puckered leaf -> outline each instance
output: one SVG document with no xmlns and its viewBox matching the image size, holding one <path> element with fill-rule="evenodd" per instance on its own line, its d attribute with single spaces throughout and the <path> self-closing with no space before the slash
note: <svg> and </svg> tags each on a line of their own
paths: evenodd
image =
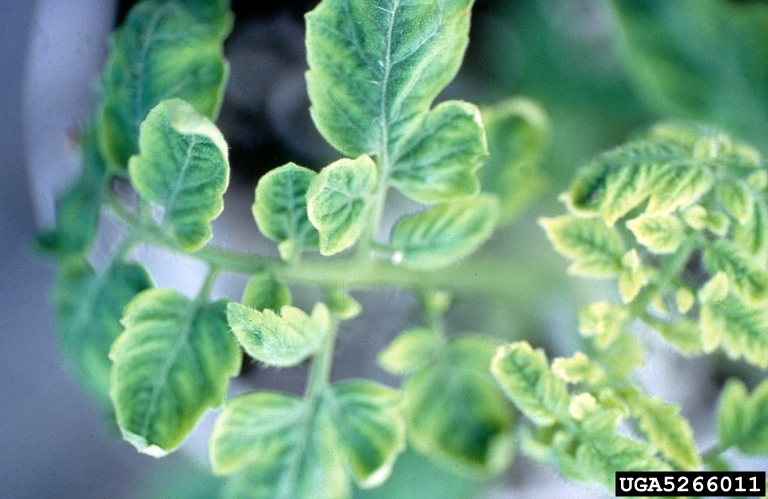
<svg viewBox="0 0 768 499">
<path fill-rule="evenodd" d="M 387 371 L 394 374 L 401 374 L 413 372 L 426 366 L 433 358 L 441 344 L 438 334 L 433 330 L 425 328 L 413 328 L 402 332 L 389 345 L 379 352 L 377 359 L 380 366 Z"/>
<path fill-rule="evenodd" d="M 752 211 L 754 208 L 754 199 L 748 187 L 743 182 L 728 182 L 719 184 L 716 189 L 717 195 L 721 202 L 732 216 L 742 224 L 746 223 L 752 216 Z"/>
<path fill-rule="evenodd" d="M 651 252 L 663 254 L 674 252 L 681 244 L 685 236 L 684 228 L 678 217 L 671 215 L 666 215 L 652 216 L 644 215 L 627 222 L 627 226 L 633 233 L 639 242 L 649 249 Z"/>
<path fill-rule="evenodd" d="M 567 389 L 565 384 L 550 368 L 543 350 L 535 350 L 526 342 L 517 342 L 499 348 L 491 364 L 491 371 L 496 380 L 517 407 L 528 417 L 540 425 L 549 425 L 553 424 L 563 417 L 567 417 L 569 400 Z"/>
<path fill-rule="evenodd" d="M 232 331 L 246 352 L 252 357 L 270 365 L 284 367 L 295 366 L 317 351 L 322 341 L 329 333 L 331 322 L 328 308 L 322 302 L 315 305 L 311 316 L 292 306 L 283 306 L 278 314 L 269 309 L 259 311 L 231 301 L 227 306 L 227 319 Z"/>
<path fill-rule="evenodd" d="M 152 286 L 145 269 L 137 265 L 115 262 L 97 274 L 84 259 L 72 259 L 61 263 L 54 289 L 54 299 L 58 320 L 59 340 L 63 353 L 80 382 L 105 406 L 111 405 L 109 397 L 110 375 L 112 364 L 108 356 L 110 348 L 123 329 L 120 323 L 124 307 L 136 294 Z"/>
<path fill-rule="evenodd" d="M 164 210 L 162 223 L 165 230 L 185 250 L 194 251 L 203 246 L 212 236 L 211 221 L 223 211 L 223 194 L 226 190 L 229 179 L 228 148 L 221 133 L 213 123 L 193 109 L 188 103 L 179 99 L 171 99 L 160 103 L 151 111 L 141 125 L 139 140 L 140 153 L 130 158 L 128 167 L 132 184 L 142 198 L 160 205 Z"/>
<path fill-rule="evenodd" d="M 459 101 L 449 101 L 440 104 L 428 113 L 422 124 L 401 150 L 400 156 L 394 159 L 390 174 L 390 183 L 408 197 L 425 204 L 446 201 L 459 197 L 476 194 L 480 187 L 479 182 L 475 175 L 476 170 L 481 166 L 483 157 L 487 154 L 487 144 L 479 111 L 474 105 Z"/>
<path fill-rule="evenodd" d="M 318 248 L 319 236 L 317 231 L 308 219 L 306 194 L 311 181 L 318 175 L 311 170 L 298 166 L 292 162 L 272 170 L 262 177 L 257 184 L 252 212 L 260 230 L 264 235 L 281 243 L 281 255 L 287 259 L 292 256 L 286 249 L 293 251 L 300 251 L 305 248 L 310 249 Z"/>
<path fill-rule="evenodd" d="M 743 356 L 747 361 L 762 368 L 768 367 L 768 314 L 764 306 L 752 306 L 745 303 L 732 294 L 727 294 L 727 286 L 725 293 L 712 291 L 715 288 L 719 288 L 723 282 L 727 282 L 723 274 L 719 274 L 700 290 L 700 299 L 702 303 L 700 321 L 704 350 L 709 353 L 721 345 L 730 356 L 735 358 Z"/>
<path fill-rule="evenodd" d="M 712 274 L 723 272 L 728 278 L 729 283 L 737 295 L 743 300 L 751 304 L 758 305 L 768 300 L 768 271 L 752 259 L 749 254 L 733 244 L 724 240 L 718 240 L 707 247 L 704 253 L 704 261 L 707 268 Z"/>
<path fill-rule="evenodd" d="M 620 273 L 623 268 L 622 260 L 626 251 L 621 237 L 614 228 L 606 226 L 599 218 L 583 218 L 566 215 L 555 218 L 540 218 L 540 223 L 546 231 L 549 239 L 557 251 L 575 262 L 569 268 L 569 272 L 574 274 L 603 277 L 616 275 Z"/>
<path fill-rule="evenodd" d="M 686 420 L 679 415 L 679 407 L 664 402 L 657 397 L 638 395 L 627 398 L 633 414 L 637 418 L 640 428 L 652 444 L 660 451 L 661 455 L 672 463 L 684 470 L 697 470 L 701 465 L 701 460 L 695 444 L 690 426 Z"/>
<path fill-rule="evenodd" d="M 750 395 L 741 381 L 732 378 L 723 389 L 718 408 L 717 425 L 718 437 L 724 448 L 735 445 L 742 453 L 754 455 L 765 454 L 768 450 L 768 381 L 764 381 L 757 386 Z"/>
<path fill-rule="evenodd" d="M 497 473 L 505 469 L 511 459 L 513 450 L 512 433 L 513 416 L 510 406 L 488 372 L 488 368 L 495 346 L 495 342 L 473 335 L 464 335 L 453 339 L 448 345 L 441 360 L 421 370 L 409 379 L 405 388 L 406 393 L 409 439 L 414 448 L 455 470 L 481 474 Z"/>
<path fill-rule="evenodd" d="M 743 224 L 737 224 L 734 226 L 733 237 L 734 242 L 742 249 L 749 253 L 755 260 L 765 268 L 768 257 L 768 213 L 765 206 L 761 203 L 756 203 L 752 211 L 752 216 Z"/>
<path fill-rule="evenodd" d="M 549 118 L 541 107 L 534 102 L 524 98 L 512 98 L 481 110 L 488 143 L 489 155 L 479 173 L 483 191 L 496 195 L 500 202 L 500 220 L 504 223 L 508 222 L 523 210 L 539 192 L 545 182 L 543 174 L 539 171 L 538 166 L 547 144 L 550 128 Z"/>
<path fill-rule="evenodd" d="M 320 233 L 320 252 L 324 255 L 333 255 L 353 245 L 363 232 L 373 200 L 372 194 L 376 188 L 378 175 L 376 165 L 369 156 L 361 156 L 356 159 L 341 159 L 324 168 L 311 182 L 306 195 L 309 220 Z"/>
<path fill-rule="evenodd" d="M 479 196 L 437 205 L 416 214 L 402 217 L 392 229 L 391 245 L 395 251 L 393 261 L 409 267 L 424 269 L 433 269 L 443 267 L 469 256 L 483 244 L 492 234 L 498 217 L 498 205 L 495 199 L 489 196 Z"/>
<path fill-rule="evenodd" d="M 579 313 L 579 330 L 582 335 L 586 337 L 594 337 L 595 346 L 600 349 L 604 349 L 610 345 L 621 333 L 625 325 L 630 318 L 629 310 L 625 306 L 604 302 L 597 302 L 583 309 Z"/>
<path fill-rule="evenodd" d="M 588 357 L 581 352 L 578 352 L 571 357 L 567 358 L 555 358 L 552 362 L 552 370 L 556 376 L 569 383 L 577 383 L 586 382 L 591 384 L 595 384 L 605 380 L 606 378 L 604 371 L 597 365 L 591 362 Z"/>
<path fill-rule="evenodd" d="M 359 485 L 364 488 L 379 486 L 388 478 L 397 457 L 406 447 L 406 427 L 402 409 L 402 394 L 395 390 L 366 380 L 352 380 L 333 385 L 330 405 L 340 446 Z"/>
<path fill-rule="evenodd" d="M 241 364 L 241 352 L 226 323 L 225 301 L 208 304 L 191 301 L 177 292 L 166 289 L 151 289 L 138 294 L 126 307 L 122 321 L 125 329 L 114 344 L 109 354 L 113 362 L 111 395 L 115 408 L 118 422 L 125 438 L 143 452 L 155 456 L 162 456 L 178 447 L 207 409 L 223 404 L 230 376 L 238 374 Z"/>
<path fill-rule="evenodd" d="M 253 275 L 246 285 L 243 295 L 242 302 L 244 306 L 260 311 L 268 309 L 278 312 L 284 305 L 290 305 L 292 298 L 290 290 L 286 285 L 278 281 L 269 273 L 265 272 Z"/>
<path fill-rule="evenodd" d="M 645 213 L 649 215 L 659 215 L 669 213 L 679 208 L 684 208 L 694 203 L 712 188 L 714 179 L 710 171 L 697 161 L 684 161 L 678 163 L 674 163 L 667 166 L 658 179 L 658 183 L 653 190 Z"/>
<path fill-rule="evenodd" d="M 214 426 L 209 451 L 214 471 L 218 474 L 236 474 L 230 479 L 224 494 L 226 498 L 269 497 L 279 499 L 340 499 L 349 497 L 349 468 L 362 486 L 373 486 L 386 479 L 396 458 L 405 446 L 405 426 L 400 407 L 401 399 L 399 392 L 368 381 L 353 380 L 338 384 L 315 399 L 301 400 L 291 396 L 272 392 L 257 392 L 231 400 Z"/>
<path fill-rule="evenodd" d="M 110 44 L 110 55 L 105 68 L 102 84 L 104 96 L 98 119 L 101 149 L 108 163 L 120 170 L 126 169 L 129 157 L 138 152 L 139 127 L 151 109 L 163 100 L 178 97 L 190 103 L 198 112 L 211 119 L 216 117 L 222 100 L 227 71 L 222 46 L 231 24 L 231 15 L 224 0 L 203 3 L 178 0 L 155 0 L 141 2 L 131 10 L 124 24 L 114 35 Z"/>
<path fill-rule="evenodd" d="M 442 0 L 438 2 L 403 2 L 399 0 L 325 0 L 307 16 L 307 39 L 309 70 L 307 74 L 308 91 L 312 105 L 311 111 L 315 124 L 329 143 L 348 156 L 378 155 L 388 167 L 391 159 L 405 154 L 403 144 L 420 126 L 435 97 L 453 78 L 459 68 L 468 39 L 470 0 Z"/>
</svg>

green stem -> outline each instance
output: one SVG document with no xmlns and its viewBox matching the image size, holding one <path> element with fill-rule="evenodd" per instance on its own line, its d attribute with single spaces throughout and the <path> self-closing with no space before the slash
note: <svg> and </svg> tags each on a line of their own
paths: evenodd
<svg viewBox="0 0 768 499">
<path fill-rule="evenodd" d="M 312 360 L 305 397 L 310 400 L 313 400 L 324 392 L 330 384 L 337 330 L 337 322 L 334 317 L 330 330 L 324 339 L 319 350 L 315 355 Z"/>
<path fill-rule="evenodd" d="M 219 271 L 216 267 L 212 266 L 209 269 L 207 274 L 196 297 L 196 301 L 201 302 L 207 302 L 211 292 L 217 278 L 218 278 Z"/>
</svg>

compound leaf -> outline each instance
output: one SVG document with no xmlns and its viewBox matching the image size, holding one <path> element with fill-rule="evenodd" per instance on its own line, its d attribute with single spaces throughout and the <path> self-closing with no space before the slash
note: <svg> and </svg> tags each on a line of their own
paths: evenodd
<svg viewBox="0 0 768 499">
<path fill-rule="evenodd" d="M 664 402 L 657 397 L 650 397 L 639 395 L 626 398 L 633 414 L 637 419 L 640 428 L 650 441 L 652 445 L 656 447 L 664 458 L 684 470 L 697 470 L 701 465 L 701 460 L 695 444 L 690 426 L 686 420 L 679 415 L 679 407 Z"/>
<path fill-rule="evenodd" d="M 221 103 L 228 70 L 223 54 L 223 41 L 230 29 L 231 15 L 224 0 L 205 3 L 176 0 L 141 2 L 131 10 L 123 26 L 115 32 L 110 44 L 110 54 L 102 79 L 103 103 L 99 111 L 98 120 L 101 150 L 108 163 L 119 170 L 125 170 L 130 157 L 138 152 L 139 127 L 151 109 L 163 100 L 177 97 L 188 102 L 200 113 L 210 119 L 215 119 Z"/>
<path fill-rule="evenodd" d="M 289 163 L 269 172 L 260 179 L 255 190 L 255 201 L 252 207 L 252 211 L 260 231 L 269 238 L 281 242 L 281 254 L 284 259 L 289 259 L 291 255 L 282 250 L 287 247 L 295 251 L 318 248 L 319 234 L 308 218 L 306 195 L 311 181 L 318 175 L 314 171 Z"/>
<path fill-rule="evenodd" d="M 704 262 L 708 269 L 713 275 L 722 271 L 728 278 L 729 283 L 740 298 L 750 304 L 755 305 L 761 304 L 768 299 L 768 271 L 763 268 L 744 251 L 730 242 L 723 240 L 718 240 L 708 246 L 704 253 Z"/>
<path fill-rule="evenodd" d="M 398 0 L 325 0 L 306 16 L 308 60 L 307 82 L 313 120 L 322 134 L 331 145 L 348 156 L 377 155 L 389 166 L 389 159 L 400 156 L 403 143 L 419 128 L 433 100 L 458 71 L 468 39 L 470 0 L 444 0 L 437 2 L 405 2 Z"/>
<path fill-rule="evenodd" d="M 250 499 L 254 497 L 281 499 L 344 499 L 348 497 L 350 486 L 343 454 L 339 451 L 334 422 L 324 400 L 309 401 L 276 392 L 256 392 L 229 400 L 213 429 L 208 450 L 214 473 L 227 475 L 235 473 L 228 481 L 223 494 L 225 499 Z"/>
<path fill-rule="evenodd" d="M 393 374 L 402 374 L 414 372 L 426 366 L 436 354 L 441 344 L 438 334 L 433 330 L 425 328 L 413 328 L 404 331 L 400 334 L 386 347 L 378 353 L 377 360 L 382 368 Z"/>
<path fill-rule="evenodd" d="M 227 306 L 226 314 L 229 326 L 248 355 L 267 364 L 282 367 L 295 366 L 317 351 L 323 340 L 330 332 L 331 324 L 330 314 L 326 306 L 321 303 L 316 304 L 310 317 L 293 306 L 283 306 L 278 314 L 271 310 L 259 311 L 231 301 Z"/>
<path fill-rule="evenodd" d="M 353 245 L 361 235 L 368 220 L 368 214 L 373 205 L 373 193 L 377 186 L 378 175 L 376 165 L 369 156 L 361 156 L 356 159 L 341 159 L 324 168 L 311 182 L 306 195 L 309 221 L 318 229 L 320 236 L 319 244 L 321 255 L 331 255 L 337 253 Z"/>
<path fill-rule="evenodd" d="M 621 237 L 615 229 L 606 225 L 598 218 L 582 218 L 574 216 L 566 215 L 561 217 L 540 219 L 540 223 L 546 231 L 548 237 L 557 251 L 575 262 L 569 268 L 569 272 L 573 274 L 604 277 L 618 275 L 624 267 L 622 261 L 626 251 Z"/>
<path fill-rule="evenodd" d="M 405 385 L 409 439 L 414 448 L 451 468 L 471 473 L 491 474 L 500 472 L 509 464 L 513 451 L 512 430 L 513 420 L 511 408 L 487 371 L 496 343 L 475 335 L 462 335 L 451 340 L 440 360 L 419 371 L 408 380 Z"/>
<path fill-rule="evenodd" d="M 498 204 L 492 196 L 480 196 L 437 205 L 416 214 L 402 217 L 393 227 L 391 237 L 391 246 L 396 251 L 393 261 L 409 267 L 421 269 L 433 269 L 443 267 L 469 256 L 483 244 L 492 234 L 498 217 Z"/>
<path fill-rule="evenodd" d="M 503 224 L 509 222 L 527 206 L 544 186 L 545 177 L 537 168 L 546 147 L 550 131 L 549 118 L 539 104 L 524 98 L 512 98 L 481 110 L 488 143 L 489 156 L 478 173 L 483 191 L 493 194 L 500 200 L 500 219 Z"/>
<path fill-rule="evenodd" d="M 390 171 L 389 182 L 408 197 L 424 204 L 448 201 L 458 197 L 474 195 L 479 191 L 480 185 L 475 173 L 482 164 L 482 160 L 487 153 L 487 144 L 479 111 L 474 105 L 459 101 L 448 101 L 440 104 L 427 114 L 422 124 L 403 146 L 399 156 L 393 159 L 393 165 Z"/>
<path fill-rule="evenodd" d="M 179 99 L 170 99 L 162 102 L 152 109 L 141 125 L 139 140 L 140 153 L 130 158 L 128 168 L 133 186 L 143 199 L 156 203 L 163 208 L 163 228 L 185 250 L 194 251 L 203 246 L 212 236 L 211 221 L 223 211 L 223 194 L 227 188 L 229 177 L 228 148 L 221 133 L 212 122 L 194 110 L 191 105 Z"/>
<path fill-rule="evenodd" d="M 363 489 L 378 486 L 388 478 L 397 457 L 406 447 L 406 427 L 402 407 L 403 398 L 400 392 L 376 383 L 364 380 L 350 380 L 333 385 L 328 401 L 333 417 L 340 447 L 347 460 L 358 483 Z"/>
<path fill-rule="evenodd" d="M 626 225 L 633 233 L 638 241 L 652 252 L 661 254 L 672 253 L 679 247 L 685 237 L 685 231 L 683 225 L 677 216 L 667 214 L 654 216 L 642 215 L 632 220 L 628 221 Z"/>
<path fill-rule="evenodd" d="M 61 263 L 54 288 L 54 301 L 57 313 L 60 345 L 63 353 L 80 382 L 105 406 L 110 406 L 109 392 L 112 363 L 109 359 L 109 350 L 123 329 L 120 322 L 124 308 L 133 297 L 151 286 L 151 280 L 142 266 L 115 261 L 97 275 L 85 259 L 72 258 Z"/>
<path fill-rule="evenodd" d="M 125 328 L 112 347 L 109 356 L 113 360 L 111 394 L 118 422 L 125 438 L 142 452 L 159 457 L 178 447 L 207 409 L 221 405 L 224 401 L 229 378 L 237 374 L 241 366 L 241 351 L 226 322 L 225 301 L 208 304 L 191 301 L 177 292 L 166 289 L 151 289 L 138 294 L 125 309 L 122 321 Z"/>
<path fill-rule="evenodd" d="M 499 348 L 491 364 L 491 371 L 497 382 L 518 408 L 528 417 L 539 425 L 551 425 L 568 413 L 569 397 L 565 383 L 551 371 L 543 350 L 535 350 L 526 342 L 516 342 Z"/>
<path fill-rule="evenodd" d="M 292 298 L 290 290 L 286 285 L 278 281 L 268 272 L 262 272 L 251 277 L 246 285 L 242 300 L 243 305 L 249 308 L 259 311 L 263 311 L 269 309 L 276 312 L 280 311 L 283 306 L 290 305 Z"/>
</svg>

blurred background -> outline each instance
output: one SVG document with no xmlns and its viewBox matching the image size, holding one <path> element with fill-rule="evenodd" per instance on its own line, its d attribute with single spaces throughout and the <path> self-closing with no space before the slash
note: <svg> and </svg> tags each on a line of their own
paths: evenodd
<svg viewBox="0 0 768 499">
<path fill-rule="evenodd" d="M 43 498 L 205 498 L 213 494 L 219 483 L 197 467 L 200 460 L 176 456 L 159 461 L 137 453 L 113 433 L 97 408 L 75 383 L 59 356 L 49 294 L 53 269 L 33 254 L 31 241 L 37 228 L 50 226 L 54 219 L 54 200 L 77 170 L 76 137 L 94 111 L 96 87 L 111 30 L 120 23 L 133 2 L 110 0 L 2 0 L 0 43 L 0 307 L 0 499 Z M 535 98 L 549 114 L 554 128 L 543 170 L 546 181 L 536 205 L 495 246 L 563 276 L 563 284 L 538 308 L 524 310 L 512 304 L 493 317 L 482 315 L 480 329 L 512 324 L 520 330 L 509 335 L 538 334 L 555 338 L 560 331 L 575 332 L 573 304 L 563 303 L 565 294 L 594 293 L 592 283 L 575 283 L 564 275 L 565 262 L 554 254 L 535 223 L 536 217 L 562 211 L 554 200 L 589 156 L 617 144 L 661 117 L 716 119 L 747 139 L 763 138 L 759 145 L 765 151 L 768 109 L 764 100 L 750 101 L 744 95 L 768 100 L 767 84 L 752 84 L 768 72 L 768 60 L 744 62 L 715 40 L 726 32 L 698 33 L 708 18 L 692 18 L 689 1 L 669 2 L 678 6 L 638 11 L 633 19 L 654 15 L 671 34 L 669 45 L 648 48 L 680 64 L 656 64 L 647 56 L 633 74 L 625 64 L 634 43 L 642 43 L 642 24 L 627 16 L 622 27 L 605 0 L 477 0 L 466 62 L 459 76 L 440 98 L 461 98 L 484 106 L 515 94 Z M 232 70 L 219 125 L 231 146 L 232 178 L 225 215 L 213 228 L 220 245 L 275 252 L 259 238 L 249 214 L 255 182 L 261 174 L 290 160 L 317 169 L 337 157 L 310 124 L 304 78 L 303 14 L 317 3 L 305 0 L 233 1 L 237 22 L 225 48 Z M 506 478 L 491 486 L 453 476 L 408 453 L 399 462 L 388 491 L 371 491 L 358 497 L 510 498 L 507 487 L 514 483 L 515 497 L 594 497 L 601 492 L 565 484 L 555 472 L 520 458 Z M 361 320 L 378 333 L 375 341 L 363 343 L 351 335 L 341 344 L 339 365 L 346 361 L 352 374 L 383 378 L 373 365 L 373 355 L 414 316 L 417 305 L 412 298 L 390 293 L 359 297 L 373 311 Z M 660 392 L 682 403 L 696 430 L 711 434 L 711 409 L 720 379 L 706 362 L 680 364 L 662 358 L 653 374 Z M 700 99 L 689 103 L 662 83 L 683 78 Z M 155 281 L 187 286 L 186 277 L 162 268 Z M 473 327 L 477 321 L 466 306 L 453 311 L 455 322 Z M 575 344 L 550 340 L 556 349 L 569 354 Z M 205 444 L 192 441 L 186 455 L 199 455 Z M 295 390 L 303 378 L 300 374 L 281 382 Z M 723 101 L 726 94 L 737 104 L 720 109 L 710 103 Z M 741 94 L 732 88 L 735 81 L 744 83 Z M 683 377 L 695 380 L 695 386 L 677 381 Z M 667 3 L 638 1 L 642 7 Z M 713 96 L 700 89 L 714 87 Z M 269 374 L 258 374 L 269 385 Z M 737 5 L 759 2 L 720 2 Z M 224 283 L 219 293 L 231 292 Z"/>
</svg>

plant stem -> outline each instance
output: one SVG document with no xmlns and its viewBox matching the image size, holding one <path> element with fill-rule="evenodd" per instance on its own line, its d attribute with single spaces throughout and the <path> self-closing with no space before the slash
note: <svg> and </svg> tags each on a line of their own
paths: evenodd
<svg viewBox="0 0 768 499">
<path fill-rule="evenodd" d="M 332 369 L 338 323 L 333 317 L 331 327 L 323 341 L 318 351 L 315 355 L 312 360 L 306 392 L 306 398 L 311 400 L 320 395 L 329 386 Z"/>
</svg>

